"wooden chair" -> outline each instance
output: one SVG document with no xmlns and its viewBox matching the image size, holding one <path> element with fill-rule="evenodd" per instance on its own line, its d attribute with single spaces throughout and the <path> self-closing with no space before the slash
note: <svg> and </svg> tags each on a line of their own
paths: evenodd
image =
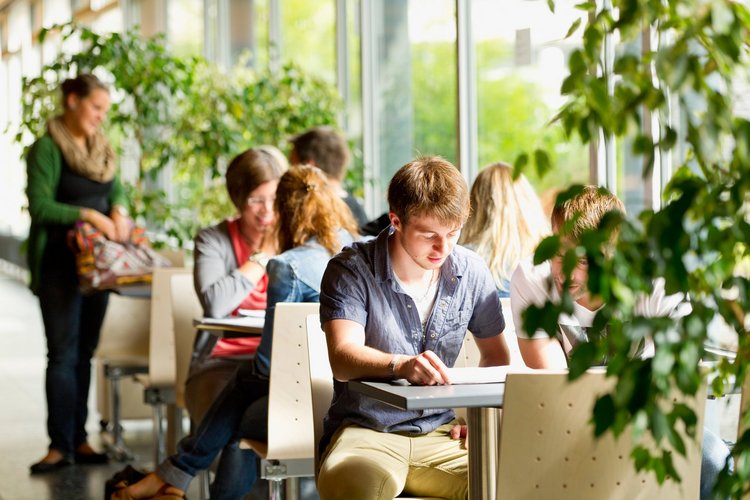
<svg viewBox="0 0 750 500">
<path fill-rule="evenodd" d="M 503 334 L 510 351 L 511 360 L 510 365 L 515 366 L 525 367 L 519 348 L 510 307 L 510 298 L 504 298 L 500 300 L 506 325 Z M 480 357 L 479 352 L 474 339 L 470 332 L 467 332 L 460 352 L 455 364 L 456 367 L 474 367 L 478 366 Z"/>
<path fill-rule="evenodd" d="M 682 480 L 681 484 L 668 480 L 660 486 L 653 474 L 636 473 L 631 457 L 632 439 L 628 428 L 617 441 L 608 433 L 598 440 L 594 438 L 591 421 L 593 405 L 597 396 L 608 390 L 614 381 L 606 379 L 603 370 L 592 370 L 570 384 L 566 372 L 541 371 L 509 374 L 506 382 L 498 457 L 497 499 L 610 499 L 698 499 L 699 493 L 705 388 L 687 402 L 698 415 L 695 441 L 682 433 L 687 449 L 686 458 L 674 452 L 673 459 Z"/>
<path fill-rule="evenodd" d="M 203 310 L 197 295 L 194 290 L 192 274 L 179 274 L 173 276 L 170 283 L 171 289 L 171 308 L 173 321 L 175 344 L 175 402 L 178 408 L 185 410 L 185 386 L 190 366 L 195 339 L 196 331 L 193 320 L 203 316 Z"/>
<path fill-rule="evenodd" d="M 156 465 L 167 457 L 167 449 L 174 450 L 177 436 L 173 435 L 168 446 L 166 429 L 164 423 L 166 410 L 171 429 L 181 428 L 181 415 L 177 414 L 175 406 L 176 398 L 176 358 L 174 320 L 172 309 L 172 279 L 177 276 L 186 276 L 190 278 L 190 288 L 180 287 L 181 295 L 175 302 L 189 300 L 190 294 L 195 295 L 192 285 L 192 271 L 188 268 L 161 268 L 155 270 L 152 282 L 148 373 L 136 375 L 136 379 L 141 383 L 144 389 L 144 399 L 153 409 L 155 453 L 154 459 Z"/>
<path fill-rule="evenodd" d="M 122 435 L 122 420 L 149 418 L 151 413 L 149 407 L 142 402 L 141 390 L 127 377 L 139 373 L 145 373 L 148 368 L 148 355 L 150 300 L 143 298 L 125 297 L 112 293 L 110 297 L 107 310 L 101 330 L 101 337 L 95 355 L 97 400 L 101 421 L 103 441 L 108 452 L 117 460 L 128 460 L 134 457 L 125 444 Z"/>
<path fill-rule="evenodd" d="M 121 420 L 131 418 L 148 418 L 152 413 L 147 405 L 143 403 L 142 391 L 137 383 L 129 377 L 148 373 L 149 357 L 151 302 L 147 296 L 132 296 L 118 292 L 110 294 L 110 299 L 102 330 L 102 334 L 95 357 L 97 369 L 97 396 L 105 445 L 112 456 L 119 460 L 130 460 L 132 455 L 123 442 Z M 182 266 L 184 261 L 184 251 L 166 248 L 158 251 L 166 258 L 175 266 Z M 110 440 L 107 430 L 111 430 L 112 434 Z"/>
<path fill-rule="evenodd" d="M 315 445 L 313 427 L 312 397 L 308 364 L 306 325 L 307 315 L 318 313 L 319 303 L 278 303 L 275 310 L 270 378 L 268 413 L 268 442 L 242 439 L 241 447 L 253 449 L 261 459 L 261 477 L 269 481 L 269 498 L 281 498 L 282 487 L 286 486 L 287 497 L 296 498 L 298 482 L 290 479 L 314 476 Z"/>
</svg>

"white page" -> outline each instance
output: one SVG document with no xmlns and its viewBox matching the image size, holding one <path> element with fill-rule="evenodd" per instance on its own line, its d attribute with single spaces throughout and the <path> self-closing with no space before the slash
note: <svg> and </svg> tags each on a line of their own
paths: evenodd
<svg viewBox="0 0 750 500">
<path fill-rule="evenodd" d="M 265 322 L 265 318 L 249 317 L 241 317 L 216 318 L 204 317 L 201 319 L 201 323 L 208 325 L 229 326 L 242 327 L 246 327 L 262 329 Z"/>
<path fill-rule="evenodd" d="M 265 319 L 266 310 L 262 310 L 242 309 L 239 309 L 238 312 L 240 316 L 252 317 Z"/>
<path fill-rule="evenodd" d="M 492 383 L 497 383 L 504 382 L 508 373 L 527 372 L 531 370 L 529 368 L 516 366 L 496 366 L 494 367 L 470 367 L 448 368 L 448 375 L 452 384 Z"/>
</svg>

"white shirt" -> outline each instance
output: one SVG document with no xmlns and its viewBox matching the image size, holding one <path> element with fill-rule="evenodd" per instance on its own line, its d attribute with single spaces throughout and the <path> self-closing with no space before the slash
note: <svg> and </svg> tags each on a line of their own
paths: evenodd
<svg viewBox="0 0 750 500">
<path fill-rule="evenodd" d="M 534 266 L 530 258 L 520 263 L 513 274 L 511 281 L 511 308 L 517 336 L 524 339 L 548 338 L 548 334 L 543 329 L 529 334 L 523 327 L 522 313 L 532 304 L 539 307 L 548 301 L 559 303 L 560 295 L 553 281 L 549 262 Z M 683 294 L 666 295 L 664 289 L 664 280 L 660 278 L 655 281 L 653 290 L 650 295 L 639 298 L 635 306 L 635 313 L 644 317 L 655 317 L 666 316 L 677 318 L 687 315 L 691 310 L 691 306 L 685 301 Z M 572 315 L 563 315 L 559 317 L 556 335 L 567 356 L 580 343 L 588 341 L 588 330 L 591 326 L 598 310 L 590 310 L 574 301 Z M 649 338 L 633 355 L 644 357 L 653 356 L 654 351 L 653 340 Z"/>
</svg>

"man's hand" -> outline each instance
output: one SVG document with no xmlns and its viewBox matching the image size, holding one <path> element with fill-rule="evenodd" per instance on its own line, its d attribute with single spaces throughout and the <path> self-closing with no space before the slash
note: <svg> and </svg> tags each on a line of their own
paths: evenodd
<svg viewBox="0 0 750 500">
<path fill-rule="evenodd" d="M 450 439 L 464 439 L 464 447 L 468 449 L 468 426 L 464 424 L 457 424 L 451 429 L 450 434 Z"/>
<path fill-rule="evenodd" d="M 414 385 L 438 385 L 451 384 L 447 372 L 447 368 L 444 364 L 434 352 L 428 350 L 416 356 L 410 357 L 404 357 L 399 360 L 395 370 L 397 378 L 404 378 Z"/>
</svg>

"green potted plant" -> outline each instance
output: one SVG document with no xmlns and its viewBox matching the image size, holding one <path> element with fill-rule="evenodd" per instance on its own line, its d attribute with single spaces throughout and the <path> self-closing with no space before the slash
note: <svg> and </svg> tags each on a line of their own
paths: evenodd
<svg viewBox="0 0 750 500">
<path fill-rule="evenodd" d="M 561 87 L 568 100 L 556 117 L 570 136 L 577 136 L 586 144 L 600 137 L 631 138 L 632 152 L 643 160 L 643 177 L 650 175 L 656 157 L 671 151 L 676 159 L 675 172 L 663 194 L 663 207 L 625 218 L 615 214 L 605 217 L 598 230 L 584 234 L 578 247 L 564 251 L 565 268 L 569 274 L 580 257 L 587 256 L 589 265 L 588 289 L 606 302 L 594 323 L 594 340 L 573 352 L 569 367 L 572 379 L 607 356 L 607 373 L 616 379 L 615 389 L 598 400 L 593 416 L 596 432 L 621 433 L 629 423 L 636 433 L 649 432 L 658 443 L 669 443 L 657 453 L 639 445 L 632 452 L 636 467 L 653 471 L 660 481 L 676 478 L 671 459 L 673 451 L 682 453 L 685 445 L 674 430 L 679 421 L 694 428 L 696 415 L 684 406 L 661 406 L 676 390 L 688 395 L 695 394 L 707 374 L 699 368 L 710 323 L 719 317 L 738 334 L 737 359 L 722 359 L 713 369 L 712 390 L 721 394 L 745 380 L 750 359 L 750 340 L 746 332 L 750 321 L 750 285 L 747 269 L 750 235 L 747 204 L 750 199 L 750 120 L 737 114 L 735 83 L 747 78 L 750 59 L 750 12 L 746 3 L 729 0 L 615 0 L 603 3 L 591 0 L 579 4 L 585 23 L 575 22 L 568 34 L 583 28 L 583 45 L 569 56 L 569 74 Z M 655 278 L 664 278 L 667 293 L 686 292 L 693 312 L 680 320 L 638 317 L 633 307 L 639 293 L 649 293 Z M 745 430 L 734 447 L 735 470 L 723 472 L 716 489 L 737 498 L 750 490 L 750 431 Z M 572 298 L 566 291 L 560 303 L 529 309 L 524 317 L 527 330 L 545 329 L 550 335 L 559 315 L 572 312 Z M 658 47 L 646 47 L 640 54 L 624 51 L 616 53 L 612 72 L 605 71 L 602 56 L 606 40 L 615 38 L 620 45 L 642 40 L 645 32 L 659 42 Z M 516 159 L 519 172 L 533 161 L 541 174 L 550 168 L 548 153 L 541 149 Z M 646 335 L 655 339 L 655 357 L 644 360 L 630 359 L 631 347 Z M 538 264 L 561 251 L 560 239 L 556 235 L 541 242 L 534 259 Z M 669 108 L 677 103 L 684 118 L 679 128 L 668 120 Z M 614 252 L 608 257 L 601 247 L 615 231 L 619 234 Z M 578 192 L 574 186 L 557 197 L 559 203 Z M 659 127 L 653 130 L 651 117 L 659 117 Z M 747 429 L 750 414 L 740 415 Z"/>
</svg>

